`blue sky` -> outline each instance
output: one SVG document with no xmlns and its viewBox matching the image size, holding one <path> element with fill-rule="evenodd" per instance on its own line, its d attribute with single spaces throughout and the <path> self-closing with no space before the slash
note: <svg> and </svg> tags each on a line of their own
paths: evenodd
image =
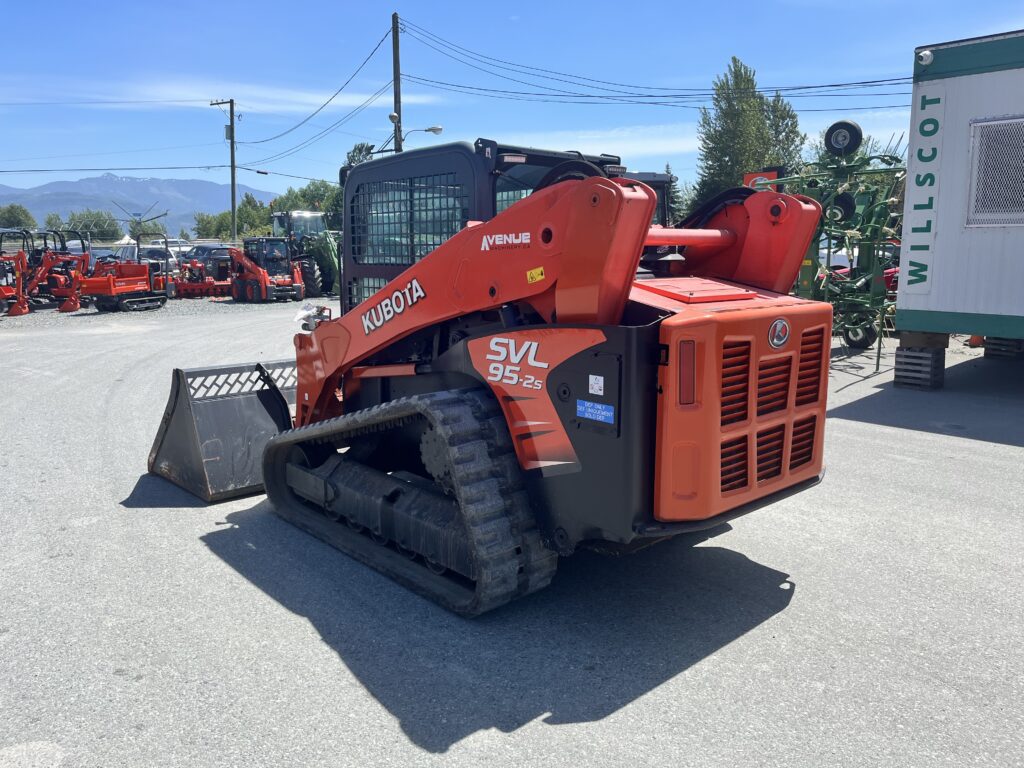
<svg viewBox="0 0 1024 768">
<path fill-rule="evenodd" d="M 4 65 L 0 78 L 0 170 L 225 164 L 229 156 L 223 137 L 224 115 L 207 101 L 234 96 L 239 105 L 238 141 L 258 141 L 289 129 L 315 109 L 347 79 L 389 28 L 391 11 L 449 41 L 498 59 L 614 82 L 670 88 L 707 88 L 734 54 L 756 69 L 760 86 L 783 86 L 872 80 L 910 75 L 914 46 L 1024 27 L 1024 6 L 1019 2 L 916 2 L 777 0 L 771 3 L 587 2 L 444 3 L 440 2 L 355 3 L 177 2 L 174 11 L 162 3 L 50 1 L 45 6 L 46 24 L 39 5 L 18 2 L 5 9 Z M 570 104 L 499 100 L 407 83 L 403 85 L 405 129 L 444 125 L 442 137 L 413 132 L 406 147 L 481 137 L 548 148 L 620 154 L 632 170 L 660 170 L 667 161 L 683 180 L 696 174 L 696 110 L 643 104 Z M 314 136 L 371 96 L 391 79 L 390 40 L 386 42 L 335 101 L 303 126 L 272 142 L 239 145 L 238 163 L 285 174 L 333 180 L 348 148 L 356 141 L 382 142 L 390 131 L 391 90 L 332 133 L 280 160 L 265 160 Z M 909 118 L 907 86 L 895 86 L 844 98 L 794 98 L 803 130 L 813 135 L 836 119 L 851 116 L 884 141 L 904 130 Z M 401 36 L 403 73 L 445 82 L 535 92 L 537 88 L 496 78 L 439 54 L 407 33 Z M 0 184 L 21 187 L 96 174 L 68 169 L 58 173 L 0 173 Z M 227 169 L 123 172 L 127 175 L 228 180 Z M 239 181 L 276 192 L 305 181 L 239 171 Z M 103 104 L 73 105 L 69 101 L 180 100 L 188 103 Z M 575 87 L 536 79 L 550 87 Z"/>
</svg>

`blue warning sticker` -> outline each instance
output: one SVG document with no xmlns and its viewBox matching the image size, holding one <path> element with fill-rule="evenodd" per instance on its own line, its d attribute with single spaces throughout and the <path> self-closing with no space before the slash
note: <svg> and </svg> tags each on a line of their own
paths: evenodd
<svg viewBox="0 0 1024 768">
<path fill-rule="evenodd" d="M 615 424 L 615 410 L 614 406 L 583 400 L 577 400 L 576 414 L 578 418 L 583 418 L 609 424 Z"/>
</svg>

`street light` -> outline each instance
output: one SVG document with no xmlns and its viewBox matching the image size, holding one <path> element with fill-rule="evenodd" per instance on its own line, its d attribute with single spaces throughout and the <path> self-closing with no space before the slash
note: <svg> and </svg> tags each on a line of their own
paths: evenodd
<svg viewBox="0 0 1024 768">
<path fill-rule="evenodd" d="M 435 125 L 430 127 L 422 129 L 412 129 L 402 134 L 402 142 L 413 132 L 426 132 L 435 135 L 440 135 L 443 131 L 443 126 L 439 125 Z M 394 140 L 394 135 L 390 135 L 385 141 L 373 154 L 389 151 L 386 147 Z M 393 149 L 391 151 L 398 151 Z"/>
</svg>

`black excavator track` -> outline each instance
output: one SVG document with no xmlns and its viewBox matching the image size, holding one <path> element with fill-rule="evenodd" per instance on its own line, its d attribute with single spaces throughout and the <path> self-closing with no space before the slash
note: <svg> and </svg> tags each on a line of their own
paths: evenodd
<svg viewBox="0 0 1024 768">
<path fill-rule="evenodd" d="M 544 546 L 530 507 L 504 418 L 489 392 L 473 389 L 430 393 L 403 398 L 283 433 L 267 442 L 263 470 L 267 494 L 279 516 L 420 594 L 461 615 L 475 616 L 547 586 L 556 571 L 557 555 Z"/>
</svg>

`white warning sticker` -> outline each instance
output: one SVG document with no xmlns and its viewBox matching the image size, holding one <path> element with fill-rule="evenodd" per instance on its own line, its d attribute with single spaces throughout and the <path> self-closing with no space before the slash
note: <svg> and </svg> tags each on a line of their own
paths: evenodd
<svg viewBox="0 0 1024 768">
<path fill-rule="evenodd" d="M 589 394 L 594 395 L 604 395 L 604 377 L 597 375 L 589 375 Z"/>
</svg>

